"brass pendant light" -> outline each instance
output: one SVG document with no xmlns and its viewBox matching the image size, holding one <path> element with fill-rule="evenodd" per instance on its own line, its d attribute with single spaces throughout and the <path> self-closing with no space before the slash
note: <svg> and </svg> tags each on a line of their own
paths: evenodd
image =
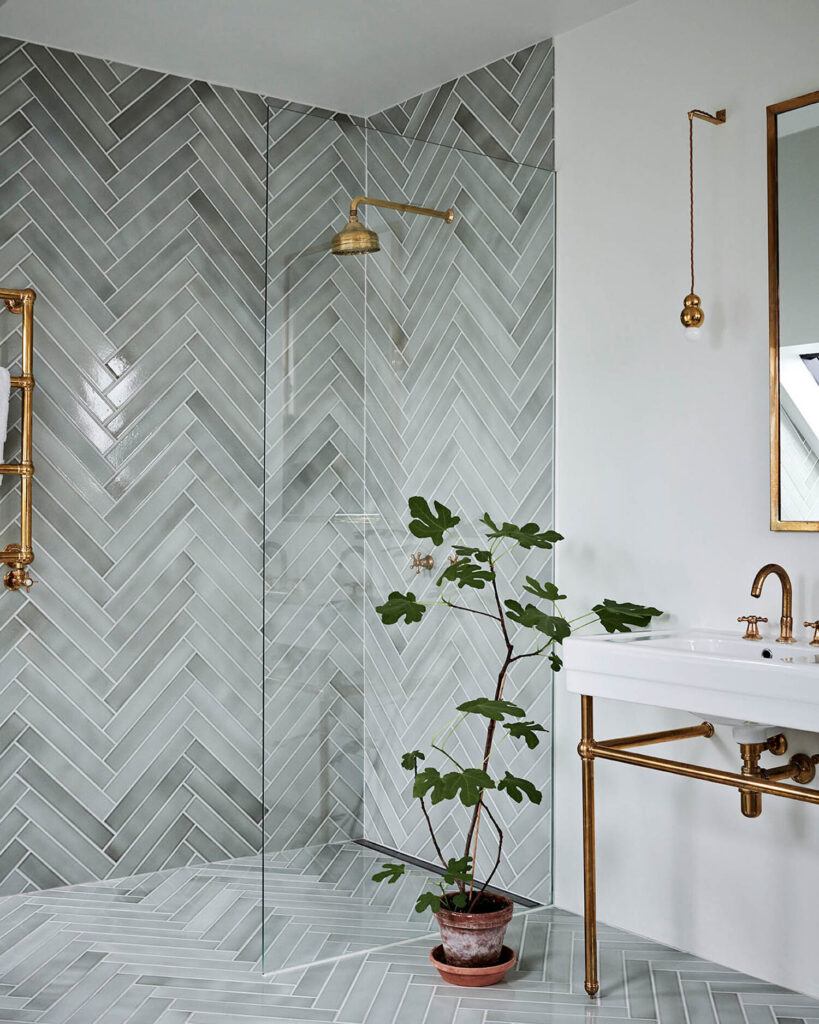
<svg viewBox="0 0 819 1024">
<path fill-rule="evenodd" d="M 685 329 L 699 329 L 704 324 L 705 316 L 700 297 L 695 293 L 694 266 L 694 188 L 693 165 L 693 124 L 694 118 L 699 118 L 713 124 L 723 124 L 726 120 L 726 109 L 717 110 L 716 115 L 711 115 L 703 111 L 694 109 L 688 112 L 689 126 L 689 180 L 690 218 L 690 262 L 691 280 L 690 293 L 685 297 L 683 308 L 680 314 L 680 321 Z"/>
</svg>

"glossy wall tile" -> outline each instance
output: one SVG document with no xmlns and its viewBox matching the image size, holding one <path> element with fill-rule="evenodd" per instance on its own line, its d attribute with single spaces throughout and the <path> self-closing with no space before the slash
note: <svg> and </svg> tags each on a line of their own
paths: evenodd
<svg viewBox="0 0 819 1024">
<path fill-rule="evenodd" d="M 366 556 L 367 584 L 365 651 L 365 835 L 370 840 L 434 862 L 435 853 L 400 759 L 401 751 L 421 749 L 436 763 L 428 741 L 452 718 L 459 703 L 492 692 L 505 652 L 503 637 L 488 620 L 448 609 L 431 608 L 419 624 L 385 627 L 373 610 L 392 590 L 410 589 L 423 599 L 436 600 L 436 580 L 452 550 L 418 542 L 408 531 L 407 499 L 416 493 L 445 503 L 460 515 L 459 542 L 480 545 L 478 522 L 485 511 L 500 521 L 553 525 L 553 370 L 554 175 L 550 172 L 387 133 L 368 130 L 368 175 L 372 192 L 456 211 L 452 226 L 391 211 L 372 210 L 367 221 L 381 239 L 382 253 L 367 258 L 366 427 Z M 551 743 L 546 733 L 536 750 L 499 743 L 493 772 L 501 777 L 506 769 L 533 780 L 544 796 L 539 805 L 499 798 L 491 806 L 507 835 L 497 885 L 540 902 L 551 901 Z M 546 660 L 532 658 L 513 667 L 505 692 L 548 730 L 550 725 L 552 673 Z M 549 552 L 534 551 L 521 558 L 514 554 L 499 567 L 501 587 L 516 597 L 527 573 L 543 578 L 552 570 Z M 464 853 L 450 844 L 468 813 L 461 805 L 446 803 L 431 810 L 451 857 Z M 465 724 L 451 753 L 462 764 L 478 764 L 482 741 Z M 409 567 L 410 551 L 435 552 L 436 570 L 415 575 Z M 468 590 L 461 604 L 485 608 L 484 594 Z M 494 835 L 482 863 L 494 862 Z M 522 629 L 516 639 L 529 648 Z"/>
<path fill-rule="evenodd" d="M 6 39 L 0 40 L 0 147 L 2 151 L 0 280 L 10 287 L 33 286 L 38 294 L 35 329 L 35 585 L 29 599 L 6 591 L 0 598 L 0 893 L 41 888 L 257 852 L 259 847 L 261 530 L 265 139 L 266 107 L 260 97 Z M 0 364 L 19 358 L 18 319 L 3 315 Z M 0 526 L 11 527 L 19 501 L 16 486 L 7 483 L 0 492 Z M 6 450 L 12 454 L 20 435 L 13 429 Z"/>
</svg>

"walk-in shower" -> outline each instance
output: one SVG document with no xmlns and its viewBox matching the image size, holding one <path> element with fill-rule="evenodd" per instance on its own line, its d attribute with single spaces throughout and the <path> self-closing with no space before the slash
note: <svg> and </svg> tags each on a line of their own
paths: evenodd
<svg viewBox="0 0 819 1024">
<path fill-rule="evenodd" d="M 413 911 L 418 893 L 428 886 L 423 866 L 386 888 L 370 880 L 384 858 L 431 859 L 424 823 L 418 821 L 400 753 L 418 746 L 440 729 L 440 708 L 481 693 L 483 666 L 493 655 L 490 641 L 469 615 L 431 620 L 419 631 L 386 628 L 373 608 L 402 582 L 424 600 L 436 590 L 434 574 L 408 567 L 418 542 L 407 530 L 407 497 L 422 493 L 458 508 L 464 522 L 498 506 L 512 520 L 551 522 L 552 330 L 554 176 L 549 170 L 294 110 L 270 108 L 269 140 L 266 374 L 264 685 L 264 969 L 273 972 L 416 938 L 424 941 L 435 920 Z M 550 743 L 543 742 L 535 758 L 544 804 L 505 809 L 516 838 L 501 868 L 499 887 L 544 904 L 550 901 Z M 536 720 L 549 724 L 552 682 L 541 668 L 524 664 L 520 686 Z M 450 809 L 436 806 L 434 819 L 447 836 L 457 828 Z M 500 754 L 514 773 L 517 752 L 507 744 Z M 379 253 L 372 259 L 338 259 L 354 253 Z M 463 544 L 481 540 L 466 528 Z"/>
<path fill-rule="evenodd" d="M 366 204 L 382 208 L 442 219 L 447 223 L 452 223 L 455 211 L 451 208 L 443 211 L 415 205 L 362 196 L 352 199 L 349 218 L 345 227 L 332 238 L 331 250 L 334 255 L 367 254 L 380 252 L 380 245 L 377 233 L 368 229 L 358 220 L 357 206 Z"/>
</svg>

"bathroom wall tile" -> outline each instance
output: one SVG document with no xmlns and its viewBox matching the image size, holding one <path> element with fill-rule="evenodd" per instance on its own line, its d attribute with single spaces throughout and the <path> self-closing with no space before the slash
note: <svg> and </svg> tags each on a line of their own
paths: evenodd
<svg viewBox="0 0 819 1024">
<path fill-rule="evenodd" d="M 404 587 L 430 600 L 447 547 L 435 549 L 436 571 L 416 576 L 408 569 L 409 553 L 420 547 L 407 533 L 407 498 L 416 493 L 442 501 L 460 514 L 463 543 L 479 541 L 476 523 L 485 511 L 504 520 L 552 524 L 551 392 L 539 388 L 554 360 L 551 314 L 522 328 L 546 268 L 553 266 L 553 175 L 533 168 L 517 180 L 484 156 L 371 130 L 367 133 L 369 189 L 372 194 L 404 197 L 411 202 L 455 210 L 454 226 L 388 211 L 368 210 L 367 224 L 378 231 L 383 252 L 367 261 L 366 442 L 366 510 L 379 513 L 366 527 L 367 598 L 365 608 L 365 836 L 374 841 L 433 861 L 436 857 L 398 756 L 402 750 L 424 748 L 454 705 L 486 691 L 486 680 L 499 662 L 495 640 L 475 617 L 432 608 L 418 625 L 384 627 L 373 609 L 390 591 Z M 550 761 L 548 736 L 534 752 L 507 744 L 498 750 L 497 772 L 510 771 L 535 780 L 544 797 L 540 805 L 492 802 L 506 833 L 505 855 L 496 884 L 543 902 L 550 901 Z M 551 674 L 548 666 L 533 659 L 516 666 L 509 691 L 535 720 L 549 727 Z M 552 568 L 548 556 L 530 553 L 526 558 L 510 555 L 504 585 L 529 573 L 544 579 Z M 455 835 L 465 809 L 446 805 L 432 811 L 446 844 Z M 451 752 L 463 763 L 476 763 L 481 739 L 467 729 Z M 513 368 L 521 344 L 532 337 L 528 361 Z M 493 842 L 486 835 L 482 863 L 494 862 Z M 482 595 L 471 591 L 467 602 L 482 608 Z M 514 458 L 526 446 L 527 459 Z"/>
<path fill-rule="evenodd" d="M 3 286 L 33 286 L 40 296 L 35 307 L 35 450 L 34 531 L 37 584 L 28 598 L 6 592 L 0 599 L 4 658 L 0 666 L 4 721 L 17 725 L 0 757 L 0 773 L 10 774 L 13 797 L 0 820 L 0 885 L 5 893 L 258 850 L 260 806 L 254 796 L 260 765 L 261 432 L 262 420 L 265 110 L 260 98 L 5 39 L 0 46 L 0 103 L 12 104 L 3 125 L 4 167 L 3 208 L 16 233 L 0 237 Z M 0 362 L 16 365 L 19 320 L 4 314 Z M 3 488 L 3 528 L 12 530 L 17 488 L 7 481 Z"/>
<path fill-rule="evenodd" d="M 364 191 L 364 131 L 348 122 L 277 107 L 270 114 L 268 298 L 265 669 L 265 848 L 267 852 L 363 835 L 363 620 L 363 541 L 358 517 L 363 513 L 364 448 L 363 261 L 340 261 L 328 253 L 330 235 L 343 226 L 351 197 Z"/>
<path fill-rule="evenodd" d="M 504 160 L 550 169 L 554 167 L 553 142 L 553 104 L 554 52 L 551 40 L 546 40 L 371 116 L 367 120 L 368 127 L 438 143 Z"/>
</svg>

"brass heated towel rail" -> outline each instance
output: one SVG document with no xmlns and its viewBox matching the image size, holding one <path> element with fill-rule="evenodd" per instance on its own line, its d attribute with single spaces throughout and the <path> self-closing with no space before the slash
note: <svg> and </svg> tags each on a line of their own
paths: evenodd
<svg viewBox="0 0 819 1024">
<path fill-rule="evenodd" d="M 18 464 L 0 463 L 0 474 L 20 476 L 21 486 L 20 543 L 8 543 L 0 553 L 0 562 L 5 563 L 9 570 L 4 577 L 4 585 L 11 590 L 29 589 L 33 582 L 28 573 L 28 567 L 33 561 L 31 517 L 32 513 L 32 481 L 34 470 L 32 459 L 32 394 L 35 383 L 33 375 L 33 307 L 36 296 L 32 289 L 18 290 L 0 289 L 0 298 L 9 312 L 22 315 L 22 356 L 21 375 L 11 377 L 11 386 L 21 388 L 22 398 L 22 434 L 21 459 Z"/>
</svg>

